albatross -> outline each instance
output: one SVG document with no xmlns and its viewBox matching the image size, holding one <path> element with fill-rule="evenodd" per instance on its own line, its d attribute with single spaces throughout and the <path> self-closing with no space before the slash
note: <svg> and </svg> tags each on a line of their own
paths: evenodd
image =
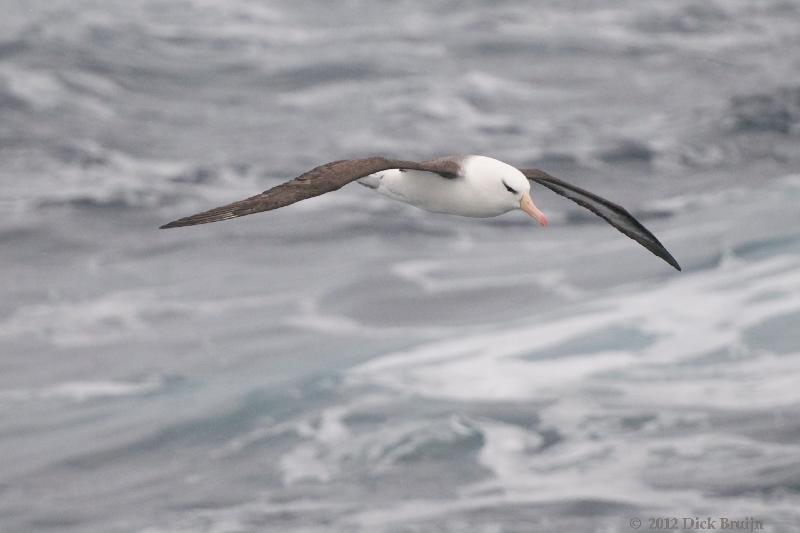
<svg viewBox="0 0 800 533">
<path fill-rule="evenodd" d="M 257 195 L 165 224 L 161 229 L 189 226 L 221 221 L 284 207 L 303 200 L 337 190 L 354 181 L 387 196 L 430 212 L 482 218 L 497 216 L 513 210 L 520 209 L 543 226 L 548 226 L 547 216 L 534 204 L 531 192 L 531 183 L 535 182 L 593 212 L 625 235 L 634 240 L 679 271 L 680 266 L 659 240 L 624 208 L 598 195 L 554 177 L 539 169 L 520 169 L 491 157 L 472 155 L 447 157 L 421 162 L 406 161 L 381 157 L 341 160 L 323 164 Z"/>
</svg>

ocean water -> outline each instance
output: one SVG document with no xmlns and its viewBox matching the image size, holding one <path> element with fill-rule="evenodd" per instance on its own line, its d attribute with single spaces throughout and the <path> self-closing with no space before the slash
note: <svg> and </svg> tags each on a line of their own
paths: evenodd
<svg viewBox="0 0 800 533">
<path fill-rule="evenodd" d="M 789 0 L 398 2 L 356 0 L 320 3 L 242 0 L 0 0 L 0 532 L 164 533 L 317 532 L 630 532 L 636 518 L 645 532 L 654 517 L 754 518 L 769 532 L 800 532 L 800 3 Z M 654 231 L 684 267 L 677 272 L 579 207 L 542 189 L 533 194 L 553 223 L 544 231 L 518 212 L 486 221 L 427 214 L 355 186 L 271 213 L 195 228 L 158 231 L 163 222 L 256 193 L 324 161 L 377 154 L 418 160 L 455 153 L 487 154 L 520 166 L 536 166 L 624 204 Z"/>
</svg>

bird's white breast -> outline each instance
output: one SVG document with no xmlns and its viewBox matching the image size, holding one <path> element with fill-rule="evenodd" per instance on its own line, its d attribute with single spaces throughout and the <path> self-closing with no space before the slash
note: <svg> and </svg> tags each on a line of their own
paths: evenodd
<svg viewBox="0 0 800 533">
<path fill-rule="evenodd" d="M 493 190 L 488 187 L 493 184 L 479 173 L 467 172 L 456 178 L 446 178 L 434 173 L 410 170 L 391 169 L 368 176 L 359 181 L 363 184 L 387 196 L 431 212 L 474 217 L 493 217 L 513 209 L 506 202 L 498 202 Z"/>
</svg>

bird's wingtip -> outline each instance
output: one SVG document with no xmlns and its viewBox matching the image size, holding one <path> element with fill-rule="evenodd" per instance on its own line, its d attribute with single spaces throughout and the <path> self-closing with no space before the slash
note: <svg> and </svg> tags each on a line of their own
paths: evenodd
<svg viewBox="0 0 800 533">
<path fill-rule="evenodd" d="M 666 261 L 669 264 L 678 271 L 682 273 L 682 268 L 675 258 L 668 252 L 666 252 L 666 257 L 663 257 Z"/>
</svg>

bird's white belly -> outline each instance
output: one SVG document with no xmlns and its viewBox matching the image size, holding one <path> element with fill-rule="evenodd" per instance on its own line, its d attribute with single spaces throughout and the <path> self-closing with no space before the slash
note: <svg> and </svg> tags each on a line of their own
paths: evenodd
<svg viewBox="0 0 800 533">
<path fill-rule="evenodd" d="M 377 173 L 361 179 L 360 183 L 396 200 L 410 204 L 430 212 L 450 214 L 473 217 L 493 217 L 509 211 L 508 205 L 498 205 L 492 202 L 481 191 L 479 187 L 475 187 L 463 178 L 448 179 L 432 173 L 410 170 L 402 171 L 394 169 Z"/>
</svg>

